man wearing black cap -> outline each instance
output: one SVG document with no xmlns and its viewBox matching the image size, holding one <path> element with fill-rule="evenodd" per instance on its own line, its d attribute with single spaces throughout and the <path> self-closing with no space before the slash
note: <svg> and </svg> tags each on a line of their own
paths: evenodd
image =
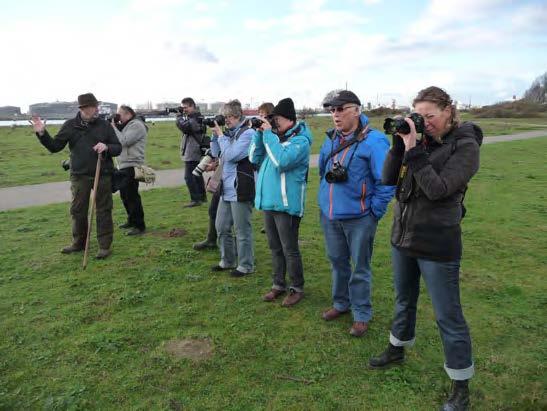
<svg viewBox="0 0 547 411">
<path fill-rule="evenodd" d="M 302 260 L 298 242 L 300 221 L 303 216 L 312 137 L 309 127 L 303 122 L 297 122 L 293 100 L 285 97 L 273 109 L 274 134 L 272 126 L 266 118 L 261 118 L 262 124 L 255 134 L 249 149 L 249 160 L 259 168 L 256 186 L 255 207 L 264 211 L 265 228 L 272 257 L 272 286 L 270 291 L 262 297 L 265 302 L 272 302 L 289 290 L 289 294 L 282 302 L 282 306 L 289 307 L 301 301 L 304 295 L 304 277 Z M 286 272 L 289 276 L 290 282 L 288 288 L 286 282 Z"/>
<path fill-rule="evenodd" d="M 367 117 L 361 113 L 360 100 L 353 92 L 346 90 L 338 90 L 328 93 L 324 101 L 324 107 L 331 112 L 334 128 L 327 131 L 327 136 L 320 151 L 319 160 L 320 183 L 319 196 L 320 216 L 328 255 L 332 268 L 332 308 L 324 312 L 322 316 L 324 320 L 329 321 L 351 311 L 353 318 L 353 324 L 349 331 L 352 336 L 361 337 L 367 332 L 369 322 L 372 316 L 371 291 L 372 274 L 371 263 L 373 244 L 378 221 L 385 214 L 387 206 L 394 194 L 395 187 L 382 185 L 382 168 L 390 145 L 385 135 L 369 126 Z"/>
<path fill-rule="evenodd" d="M 98 156 L 102 154 L 101 171 L 96 196 L 97 220 L 97 236 L 99 248 L 96 258 L 101 259 L 108 257 L 111 253 L 111 245 L 113 236 L 111 178 L 113 167 L 112 157 L 118 156 L 121 152 L 122 147 L 114 131 L 108 122 L 98 117 L 98 107 L 99 103 L 91 92 L 78 96 L 79 111 L 75 118 L 67 120 L 53 139 L 45 128 L 45 123 L 37 116 L 33 116 L 31 121 L 34 130 L 41 143 L 52 153 L 61 151 L 68 143 L 70 151 L 70 175 L 72 198 L 70 210 L 72 218 L 72 230 L 73 240 L 71 245 L 62 249 L 62 253 L 67 254 L 82 251 L 85 246 L 88 224 L 87 220 L 90 192 L 92 190 Z"/>
</svg>

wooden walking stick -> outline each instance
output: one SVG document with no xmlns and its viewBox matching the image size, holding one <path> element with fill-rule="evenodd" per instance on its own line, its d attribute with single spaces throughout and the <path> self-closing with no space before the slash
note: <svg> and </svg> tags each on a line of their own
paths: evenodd
<svg viewBox="0 0 547 411">
<path fill-rule="evenodd" d="M 95 209 L 97 192 L 100 176 L 101 160 L 102 156 L 99 152 L 96 166 L 96 170 L 94 179 L 92 200 L 91 209 L 89 213 L 87 234 L 83 262 L 83 268 L 85 271 L 87 264 L 91 232 L 92 230 L 93 218 Z"/>
</svg>

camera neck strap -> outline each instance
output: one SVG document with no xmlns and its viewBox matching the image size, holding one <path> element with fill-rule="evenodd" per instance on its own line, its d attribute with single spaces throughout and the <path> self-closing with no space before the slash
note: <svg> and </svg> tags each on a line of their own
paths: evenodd
<svg viewBox="0 0 547 411">
<path fill-rule="evenodd" d="M 368 124 L 367 126 L 359 131 L 350 139 L 336 148 L 336 149 L 332 150 L 327 160 L 328 161 L 340 152 L 344 150 L 348 147 L 356 143 L 363 141 L 367 136 L 370 131 Z M 336 133 L 333 139 L 333 145 L 336 137 Z"/>
<path fill-rule="evenodd" d="M 287 141 L 291 138 L 299 134 L 302 130 L 302 126 L 299 124 L 292 132 L 290 135 L 284 135 L 278 136 L 280 140 L 282 143 Z"/>
</svg>

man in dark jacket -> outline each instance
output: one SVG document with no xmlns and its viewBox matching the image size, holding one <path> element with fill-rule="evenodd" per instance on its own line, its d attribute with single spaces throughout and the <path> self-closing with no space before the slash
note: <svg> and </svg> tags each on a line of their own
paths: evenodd
<svg viewBox="0 0 547 411">
<path fill-rule="evenodd" d="M 185 181 L 191 197 L 191 202 L 185 207 L 194 207 L 206 202 L 206 196 L 204 180 L 202 176 L 195 176 L 192 173 L 203 155 L 203 150 L 209 146 L 209 138 L 205 136 L 205 128 L 202 123 L 202 116 L 193 99 L 188 97 L 181 100 L 182 113 L 176 117 L 176 125 L 183 132 L 181 143 L 181 157 L 185 164 Z"/>
<path fill-rule="evenodd" d="M 45 128 L 45 123 L 37 116 L 33 116 L 32 121 L 33 128 L 42 145 L 53 153 L 61 151 L 68 143 L 70 151 L 70 176 L 72 196 L 71 208 L 73 241 L 71 245 L 62 249 L 61 253 L 68 254 L 84 250 L 88 226 L 87 218 L 90 194 L 93 187 L 95 173 L 98 156 L 102 154 L 101 173 L 96 195 L 97 218 L 97 237 L 99 245 L 99 250 L 96 258 L 103 259 L 110 255 L 113 236 L 111 178 L 113 167 L 112 157 L 120 155 L 122 148 L 113 129 L 107 121 L 98 118 L 98 102 L 92 92 L 78 96 L 79 111 L 75 118 L 66 121 L 53 139 Z"/>
</svg>

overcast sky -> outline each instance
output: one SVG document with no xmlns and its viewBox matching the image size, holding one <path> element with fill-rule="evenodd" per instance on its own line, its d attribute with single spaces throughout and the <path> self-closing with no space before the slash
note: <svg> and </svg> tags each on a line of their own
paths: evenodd
<svg viewBox="0 0 547 411">
<path fill-rule="evenodd" d="M 298 106 L 319 106 L 324 95 L 331 89 L 347 87 L 357 93 L 363 102 L 408 104 L 419 89 L 432 85 L 442 86 L 458 101 L 486 104 L 521 96 L 535 78 L 547 70 L 547 2 L 543 0 L 518 1 L 470 0 L 394 1 L 370 0 L 328 0 L 226 1 L 168 0 L 84 1 L 72 0 L 24 1 L 3 1 L 0 19 L 0 105 L 17 105 L 25 111 L 30 103 L 74 99 L 79 94 L 91 91 L 101 100 L 135 105 L 147 102 L 180 101 L 181 97 L 192 96 L 198 101 L 225 101 L 234 98 L 253 105 L 290 96 Z"/>
</svg>

